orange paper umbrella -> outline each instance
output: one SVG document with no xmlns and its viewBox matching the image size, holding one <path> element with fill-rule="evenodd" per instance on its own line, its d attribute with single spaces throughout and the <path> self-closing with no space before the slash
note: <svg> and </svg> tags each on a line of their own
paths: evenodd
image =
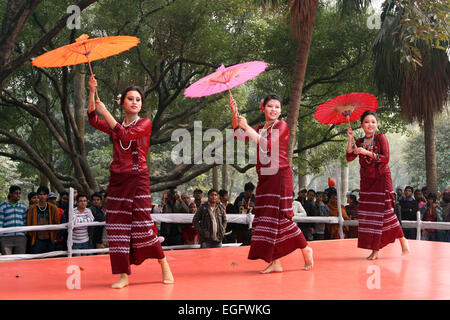
<svg viewBox="0 0 450 320">
<path fill-rule="evenodd" d="M 88 34 L 82 34 L 74 43 L 61 47 L 43 54 L 32 61 L 32 65 L 39 67 L 59 67 L 84 63 L 89 63 L 93 61 L 106 58 L 118 54 L 135 46 L 140 42 L 139 38 L 131 36 L 113 36 L 89 39 Z M 90 66 L 91 74 L 92 70 Z"/>
<path fill-rule="evenodd" d="M 89 39 L 88 34 L 82 34 L 74 43 L 58 48 L 41 55 L 32 61 L 32 65 L 45 68 L 54 67 L 59 67 L 84 63 L 88 63 L 91 74 L 93 74 L 91 65 L 91 61 L 99 60 L 118 54 L 135 46 L 140 42 L 139 38 L 131 36 L 113 36 Z"/>
</svg>

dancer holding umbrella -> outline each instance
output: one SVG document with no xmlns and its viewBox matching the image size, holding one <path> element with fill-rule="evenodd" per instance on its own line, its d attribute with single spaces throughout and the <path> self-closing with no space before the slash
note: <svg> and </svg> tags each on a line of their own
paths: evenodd
<svg viewBox="0 0 450 320">
<path fill-rule="evenodd" d="M 347 129 L 348 143 L 346 154 L 347 161 L 352 161 L 359 156 L 360 170 L 360 199 L 358 205 L 358 247 L 361 248 L 372 250 L 371 254 L 366 258 L 370 260 L 378 259 L 379 250 L 390 243 L 394 242 L 399 239 L 403 254 L 409 253 L 409 246 L 394 211 L 395 203 L 395 199 L 389 165 L 389 144 L 387 139 L 383 133 L 376 133 L 378 122 L 375 112 L 369 110 L 364 112 L 361 118 L 361 127 L 364 131 L 365 136 L 356 141 L 356 147 L 353 146 L 354 135 L 351 127 Z"/>
<path fill-rule="evenodd" d="M 117 122 L 99 99 L 95 100 L 95 94 L 98 82 L 92 74 L 89 80 L 89 97 L 88 114 L 90 125 L 112 136 L 113 142 L 113 161 L 110 167 L 110 179 L 108 189 L 108 197 L 106 223 L 111 264 L 113 274 L 120 274 L 120 280 L 111 286 L 115 288 L 122 288 L 128 285 L 128 276 L 131 272 L 130 264 L 138 265 L 148 258 L 158 259 L 162 269 L 164 283 L 174 283 L 172 274 L 155 231 L 154 224 L 150 216 L 151 210 L 151 200 L 149 174 L 146 160 L 149 147 L 152 124 L 151 119 L 138 117 L 144 98 L 143 92 L 139 87 L 131 86 L 124 90 L 120 97 L 120 105 L 124 108 L 125 118 L 122 123 Z M 97 112 L 102 115 L 104 119 L 97 118 Z"/>
<path fill-rule="evenodd" d="M 285 121 L 278 119 L 281 113 L 281 98 L 274 93 L 265 97 L 260 107 L 265 117 L 265 123 L 252 128 L 248 124 L 246 118 L 238 114 L 236 101 L 230 97 L 230 105 L 233 115 L 233 129 L 243 129 L 236 132 L 238 139 L 249 138 L 255 142 L 258 149 L 256 170 L 258 174 L 258 182 L 256 190 L 254 211 L 255 213 L 250 250 L 248 259 L 262 259 L 270 264 L 260 273 L 283 272 L 280 259 L 298 248 L 301 249 L 305 263 L 303 270 L 310 270 L 313 266 L 313 250 L 309 247 L 303 234 L 296 223 L 292 221 L 293 213 L 292 205 L 293 199 L 293 180 L 292 171 L 287 154 L 289 130 Z M 241 131 L 245 131 L 245 136 Z"/>
<path fill-rule="evenodd" d="M 120 102 L 125 112 L 125 118 L 122 123 L 118 123 L 99 99 L 97 91 L 97 82 L 92 71 L 91 62 L 111 56 L 130 49 L 139 43 L 139 39 L 131 36 L 117 36 L 89 39 L 88 35 L 82 34 L 75 42 L 48 52 L 33 60 L 33 65 L 41 68 L 68 66 L 88 62 L 91 75 L 89 81 L 89 95 L 88 114 L 90 125 L 112 136 L 113 144 L 113 161 L 110 167 L 110 179 L 108 189 L 108 198 L 106 224 L 112 273 L 121 275 L 119 281 L 113 284 L 112 288 L 123 288 L 129 284 L 130 264 L 138 265 L 148 258 L 158 259 L 162 269 L 164 283 L 168 284 L 174 282 L 171 271 L 163 252 L 157 233 L 156 227 L 150 216 L 151 210 L 151 200 L 149 174 L 146 160 L 149 146 L 152 124 L 150 119 L 138 117 L 144 98 L 142 91 L 139 87 L 129 87 L 121 95 Z M 102 115 L 104 119 L 97 118 L 97 112 Z"/>
<path fill-rule="evenodd" d="M 265 113 L 266 122 L 254 128 L 249 127 L 245 117 L 239 115 L 236 102 L 232 97 L 230 89 L 247 81 L 254 78 L 266 69 L 267 65 L 264 61 L 253 61 L 226 67 L 222 65 L 215 72 L 202 78 L 191 85 L 185 91 L 185 95 L 189 97 L 201 97 L 225 91 L 229 91 L 229 105 L 232 110 L 234 129 L 241 128 L 247 133 L 246 138 L 250 138 L 257 143 L 258 149 L 267 153 L 260 158 L 258 153 L 256 169 L 258 173 L 258 182 L 255 199 L 255 217 L 252 227 L 253 228 L 249 259 L 263 259 L 271 264 L 260 273 L 282 272 L 280 258 L 301 247 L 305 263 L 303 270 L 310 270 L 313 266 L 313 253 L 301 231 L 292 220 L 293 214 L 292 204 L 293 200 L 293 181 L 292 172 L 287 155 L 287 148 L 289 131 L 286 123 L 282 120 L 278 120 L 281 113 L 281 99 L 276 95 L 268 95 L 260 108 Z M 279 150 L 272 150 L 270 141 L 277 141 L 279 137 Z M 272 162 L 267 164 L 263 159 L 270 155 Z M 275 140 L 271 139 L 273 132 L 276 136 Z M 246 139 L 241 131 L 241 138 Z"/>
<path fill-rule="evenodd" d="M 319 122 L 325 124 L 338 124 L 347 122 L 348 145 L 346 151 L 347 161 L 352 161 L 359 156 L 360 170 L 360 200 L 358 204 L 358 248 L 373 250 L 367 259 L 372 260 L 377 259 L 380 249 L 399 238 L 403 254 L 409 253 L 409 247 L 394 211 L 394 205 L 395 201 L 389 165 L 389 144 L 384 134 L 376 133 L 378 121 L 375 111 L 378 107 L 377 99 L 372 95 L 365 93 L 351 93 L 345 95 L 341 95 L 324 103 L 318 107 L 314 115 Z M 365 137 L 358 139 L 355 144 L 353 131 L 350 125 L 350 121 L 356 121 L 359 117 Z"/>
</svg>

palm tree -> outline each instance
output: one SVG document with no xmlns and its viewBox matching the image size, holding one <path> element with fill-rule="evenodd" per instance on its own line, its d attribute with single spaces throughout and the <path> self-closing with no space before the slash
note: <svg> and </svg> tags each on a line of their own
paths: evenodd
<svg viewBox="0 0 450 320">
<path fill-rule="evenodd" d="M 405 11 L 401 8 L 394 6 L 392 1 L 386 1 L 383 7 L 381 28 L 373 45 L 374 60 L 376 73 L 375 77 L 378 89 L 390 100 L 399 104 L 401 108 L 401 116 L 410 123 L 416 122 L 423 126 L 425 139 L 425 153 L 427 184 L 428 189 L 432 192 L 437 192 L 437 181 L 436 148 L 434 125 L 434 119 L 445 107 L 448 100 L 448 94 L 450 87 L 450 65 L 447 53 L 443 50 L 434 48 L 422 40 L 416 41 L 414 45 L 417 54 L 421 59 L 418 65 L 403 61 L 399 48 L 404 48 L 411 43 L 405 44 L 402 34 L 402 23 Z"/>
</svg>

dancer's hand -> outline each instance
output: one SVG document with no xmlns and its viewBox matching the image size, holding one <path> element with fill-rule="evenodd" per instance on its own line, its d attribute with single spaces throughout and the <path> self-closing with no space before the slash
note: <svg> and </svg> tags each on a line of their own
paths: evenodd
<svg viewBox="0 0 450 320">
<path fill-rule="evenodd" d="M 90 76 L 88 84 L 90 91 L 93 92 L 96 90 L 97 86 L 97 79 L 96 81 L 95 76 L 94 74 Z"/>
<path fill-rule="evenodd" d="M 347 130 L 347 134 L 349 141 L 353 141 L 354 135 L 353 131 L 351 127 L 350 126 Z"/>
<path fill-rule="evenodd" d="M 97 99 L 95 103 L 95 107 L 98 113 L 101 113 L 99 114 L 104 115 L 107 111 L 106 107 L 103 102 L 100 101 L 102 100 Z"/>
<path fill-rule="evenodd" d="M 237 116 L 238 126 L 241 128 L 245 131 L 247 130 L 249 126 L 248 127 L 248 123 L 245 117 L 240 115 Z"/>
</svg>

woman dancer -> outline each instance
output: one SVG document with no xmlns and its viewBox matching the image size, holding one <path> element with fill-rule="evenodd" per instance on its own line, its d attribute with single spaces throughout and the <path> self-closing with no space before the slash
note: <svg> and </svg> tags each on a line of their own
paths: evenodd
<svg viewBox="0 0 450 320">
<path fill-rule="evenodd" d="M 151 120 L 147 118 L 141 118 L 137 115 L 141 109 L 144 97 L 142 91 L 139 87 L 128 87 L 121 95 L 120 102 L 125 112 L 125 118 L 122 123 L 118 123 L 99 99 L 95 100 L 96 80 L 92 74 L 89 81 L 90 92 L 89 97 L 88 114 L 90 125 L 112 136 L 113 144 L 113 160 L 110 167 L 110 179 L 108 189 L 108 199 L 106 211 L 106 227 L 108 238 L 112 274 L 121 274 L 118 282 L 113 284 L 112 288 L 122 288 L 128 285 L 128 276 L 131 272 L 130 264 L 140 265 L 146 258 L 156 258 L 161 266 L 163 277 L 163 283 L 169 284 L 174 282 L 172 274 L 155 231 L 154 224 L 150 216 L 151 210 L 151 200 L 149 174 L 146 162 L 152 125 Z M 96 111 L 105 118 L 99 120 Z"/>
<path fill-rule="evenodd" d="M 283 272 L 280 259 L 298 248 L 302 251 L 305 264 L 302 270 L 310 270 L 313 266 L 313 251 L 308 245 L 302 232 L 292 220 L 293 214 L 292 204 L 293 200 L 293 179 L 292 172 L 287 155 L 287 150 L 289 131 L 286 121 L 278 120 L 281 113 L 281 98 L 274 93 L 266 97 L 260 107 L 265 116 L 265 123 L 253 128 L 249 126 L 245 117 L 238 115 L 236 101 L 230 97 L 230 105 L 233 115 L 233 129 L 239 127 L 243 130 L 236 131 L 236 138 L 241 139 L 252 139 L 258 147 L 256 170 L 258 174 L 258 182 L 256 190 L 254 211 L 255 217 L 252 227 L 253 231 L 248 259 L 262 259 L 270 264 L 260 273 Z"/>
<path fill-rule="evenodd" d="M 354 134 L 350 126 L 347 131 L 348 139 L 348 143 L 346 154 L 347 161 L 352 161 L 359 155 L 360 171 L 360 198 L 358 206 L 358 247 L 373 250 L 367 259 L 372 260 L 377 259 L 379 250 L 388 244 L 394 242 L 399 238 L 401 245 L 403 254 L 409 253 L 409 246 L 398 220 L 394 212 L 395 200 L 390 171 L 388 164 L 389 160 L 389 144 L 384 134 L 376 133 L 378 124 L 378 120 L 375 113 L 369 110 L 363 113 L 361 117 L 361 125 L 366 137 L 356 140 L 356 149 L 352 144 Z"/>
</svg>

